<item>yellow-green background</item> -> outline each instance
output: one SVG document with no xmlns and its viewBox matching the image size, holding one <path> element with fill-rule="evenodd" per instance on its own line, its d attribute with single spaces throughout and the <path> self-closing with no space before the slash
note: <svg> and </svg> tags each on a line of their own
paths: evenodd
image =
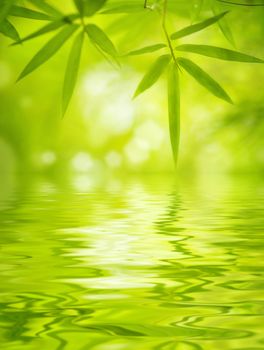
<svg viewBox="0 0 264 350">
<path fill-rule="evenodd" d="M 0 154 L 1 176 L 14 170 L 56 174 L 67 173 L 101 174 L 110 170 L 116 172 L 162 172 L 173 171 L 173 163 L 170 148 L 167 112 L 166 84 L 163 80 L 133 102 L 133 93 L 141 77 L 156 57 L 157 53 L 142 56 L 121 59 L 121 69 L 115 69 L 104 60 L 87 40 L 83 53 L 79 78 L 72 102 L 65 117 L 61 119 L 60 107 L 63 78 L 71 40 L 65 44 L 58 54 L 32 74 L 16 84 L 16 79 L 25 65 L 53 34 L 52 33 L 14 47 L 9 47 L 11 41 L 1 36 L 0 53 Z M 264 67 L 260 65 L 227 62 L 196 56 L 194 60 L 215 77 L 232 96 L 235 106 L 229 105 L 211 95 L 185 74 L 181 73 L 182 115 L 181 144 L 178 171 L 190 173 L 197 172 L 262 171 L 264 162 L 263 131 L 264 91 L 263 87 Z M 98 15 L 87 21 L 100 25 L 107 32 L 121 53 L 164 40 L 158 15 L 149 11 L 140 14 L 116 15 Z M 264 8 L 223 6 L 223 10 L 232 10 L 227 19 L 234 36 L 237 50 L 263 58 Z M 180 42 L 209 44 L 232 48 L 219 29 L 218 24 L 202 32 L 191 36 Z M 193 3 L 179 1 L 179 12 L 169 15 L 168 23 L 171 33 L 190 23 Z M 12 19 L 22 37 L 43 25 L 43 21 Z M 74 10 L 71 1 L 52 1 L 55 5 L 66 13 L 70 13 Z M 200 15 L 201 19 L 212 16 L 208 1 Z"/>
</svg>

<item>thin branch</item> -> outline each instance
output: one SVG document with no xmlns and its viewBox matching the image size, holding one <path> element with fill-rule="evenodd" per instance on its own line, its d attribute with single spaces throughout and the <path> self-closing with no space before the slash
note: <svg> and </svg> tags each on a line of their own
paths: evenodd
<svg viewBox="0 0 264 350">
<path fill-rule="evenodd" d="M 172 44 L 170 38 L 169 34 L 168 33 L 166 22 L 167 10 L 168 0 L 164 0 L 163 8 L 162 19 L 162 26 L 167 42 L 173 59 L 176 65 L 178 66 L 177 59 L 176 59 Z"/>
</svg>

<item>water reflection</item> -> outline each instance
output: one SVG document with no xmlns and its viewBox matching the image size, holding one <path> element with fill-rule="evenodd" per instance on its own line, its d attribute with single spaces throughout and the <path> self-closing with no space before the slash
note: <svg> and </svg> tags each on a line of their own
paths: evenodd
<svg viewBox="0 0 264 350">
<path fill-rule="evenodd" d="M 39 183 L 16 193 L 0 211 L 1 229 L 1 282 L 0 286 L 1 304 L 1 344 L 4 349 L 113 350 L 146 350 L 239 349 L 263 349 L 264 341 L 262 329 L 263 319 L 263 222 L 263 188 L 257 181 L 250 179 L 215 180 L 215 187 L 199 185 L 177 186 L 155 179 L 155 181 L 134 181 L 121 184 L 113 190 L 108 186 L 85 193 L 77 193 L 54 185 Z"/>
</svg>

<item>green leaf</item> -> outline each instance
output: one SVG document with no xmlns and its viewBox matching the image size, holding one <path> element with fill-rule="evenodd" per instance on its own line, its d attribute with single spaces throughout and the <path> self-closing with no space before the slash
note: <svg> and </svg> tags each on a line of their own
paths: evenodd
<svg viewBox="0 0 264 350">
<path fill-rule="evenodd" d="M 118 55 L 117 51 L 114 45 L 108 36 L 97 26 L 93 24 L 88 24 L 85 28 L 86 31 L 92 43 L 99 47 L 100 49 L 114 58 L 116 58 Z"/>
<path fill-rule="evenodd" d="M 217 58 L 222 60 L 233 61 L 241 62 L 260 63 L 264 63 L 264 61 L 261 59 L 246 54 L 231 50 L 223 48 L 212 46 L 207 45 L 203 45 L 185 44 L 186 45 L 181 45 L 177 47 L 176 46 L 176 50 L 181 51 L 185 51 L 209 57 Z"/>
<path fill-rule="evenodd" d="M 107 0 L 74 0 L 76 6 L 78 10 L 82 16 L 91 16 L 93 15 L 101 9 L 105 4 Z"/>
<path fill-rule="evenodd" d="M 226 19 L 224 17 L 218 24 L 220 29 L 225 37 L 231 44 L 231 45 L 235 47 L 235 40 L 231 29 Z"/>
<path fill-rule="evenodd" d="M 9 13 L 10 16 L 12 16 L 26 18 L 38 20 L 50 20 L 51 18 L 50 16 L 44 13 L 29 9 L 24 7 L 17 6 L 13 5 Z"/>
<path fill-rule="evenodd" d="M 215 16 L 210 18 L 202 22 L 195 24 L 189 26 L 184 28 L 179 31 L 176 32 L 171 35 L 171 39 L 173 40 L 181 38 L 198 32 L 216 23 L 217 22 L 227 14 L 228 13 L 227 11 Z"/>
<path fill-rule="evenodd" d="M 61 30 L 60 32 L 44 45 L 45 46 L 38 51 L 38 52 L 27 65 L 19 76 L 18 81 L 20 80 L 29 74 L 52 57 L 62 46 L 70 37 L 74 32 L 77 28 L 79 26 L 73 25 L 69 25 Z"/>
<path fill-rule="evenodd" d="M 83 44 L 84 34 L 82 31 L 80 34 L 78 34 L 73 43 L 70 53 L 69 57 L 65 74 L 63 90 L 62 108 L 63 114 L 64 115 L 66 111 L 72 96 L 77 79 L 80 62 L 82 48 Z"/>
<path fill-rule="evenodd" d="M 83 0 L 74 0 L 74 3 L 77 9 L 81 15 L 83 15 L 84 9 L 84 5 Z"/>
<path fill-rule="evenodd" d="M 57 17 L 59 17 L 63 15 L 61 11 L 47 3 L 45 0 L 27 0 L 31 3 L 36 7 L 41 10 L 52 16 Z"/>
<path fill-rule="evenodd" d="M 12 6 L 13 6 L 14 0 L 1 0 L 0 13 L 0 24 L 5 20 L 8 15 L 10 11 Z"/>
<path fill-rule="evenodd" d="M 175 164 L 177 164 L 180 136 L 180 94 L 179 73 L 178 68 L 174 61 L 172 62 L 169 69 L 168 74 L 168 111 L 169 117 L 170 137 L 173 154 Z"/>
<path fill-rule="evenodd" d="M 35 38 L 39 36 L 43 35 L 52 31 L 56 30 L 66 24 L 64 20 L 59 20 L 57 21 L 56 21 L 49 23 L 38 30 L 34 32 L 19 40 L 12 44 L 12 46 L 20 44 L 24 42 Z"/>
<path fill-rule="evenodd" d="M 16 29 L 13 25 L 14 24 L 10 23 L 6 18 L 5 20 L 3 20 L 0 26 L 0 32 L 6 36 L 7 37 L 11 38 L 11 39 L 16 41 L 20 40 L 19 34 L 18 33 Z"/>
<path fill-rule="evenodd" d="M 220 18 L 222 19 L 218 21 L 218 25 L 221 31 L 227 40 L 235 47 L 235 42 L 232 31 L 230 27 L 226 18 Z M 213 7 L 213 11 L 215 14 L 219 13 L 218 9 L 218 5 L 216 3 Z"/>
<path fill-rule="evenodd" d="M 230 97 L 229 96 L 221 86 L 207 73 L 197 65 L 195 63 L 188 59 L 184 58 L 178 58 L 178 62 L 180 65 L 182 67 L 200 84 L 208 90 L 214 95 L 219 98 L 225 100 L 226 102 L 233 103 Z"/>
<path fill-rule="evenodd" d="M 134 98 L 148 89 L 157 82 L 157 81 L 167 66 L 171 59 L 171 55 L 163 55 L 158 58 L 150 68 L 141 81 L 138 86 L 134 95 Z"/>
<path fill-rule="evenodd" d="M 126 54 L 126 56 L 140 55 L 154 52 L 166 47 L 167 45 L 160 43 L 162 44 L 157 44 L 144 47 L 137 50 L 132 51 Z"/>
</svg>

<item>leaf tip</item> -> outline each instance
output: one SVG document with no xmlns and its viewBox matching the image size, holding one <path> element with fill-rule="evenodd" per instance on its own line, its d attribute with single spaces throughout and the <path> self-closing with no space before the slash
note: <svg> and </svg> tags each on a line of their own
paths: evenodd
<svg viewBox="0 0 264 350">
<path fill-rule="evenodd" d="M 226 93 L 224 98 L 223 96 L 222 99 L 226 101 L 228 103 L 232 105 L 236 104 L 235 103 L 231 97 Z"/>
<path fill-rule="evenodd" d="M 12 42 L 14 43 L 9 44 L 9 47 L 13 47 L 18 45 L 23 43 L 22 42 L 19 38 L 19 40 Z"/>
<path fill-rule="evenodd" d="M 15 82 L 16 84 L 22 80 L 23 78 L 22 72 L 18 77 Z"/>
</svg>

